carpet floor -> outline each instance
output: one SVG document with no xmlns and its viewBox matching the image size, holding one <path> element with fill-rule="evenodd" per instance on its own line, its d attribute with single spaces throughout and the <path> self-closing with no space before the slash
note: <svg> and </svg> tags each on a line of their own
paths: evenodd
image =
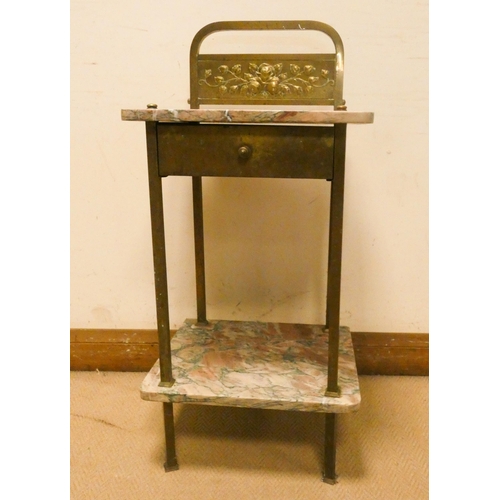
<svg viewBox="0 0 500 500">
<path fill-rule="evenodd" d="M 161 403 L 140 400 L 139 387 L 146 373 L 71 372 L 71 500 L 236 499 L 279 499 L 420 500 L 429 498 L 429 377 L 360 376 L 361 408 L 356 413 L 338 415 L 337 472 L 339 476 L 336 486 L 322 482 L 324 414 L 175 404 L 176 447 L 180 470 L 167 473 L 163 471 L 164 455 L 163 416 Z"/>
</svg>

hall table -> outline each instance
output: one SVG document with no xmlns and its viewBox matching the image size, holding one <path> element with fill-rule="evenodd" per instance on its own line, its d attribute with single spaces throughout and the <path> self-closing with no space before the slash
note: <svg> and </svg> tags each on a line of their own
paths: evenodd
<svg viewBox="0 0 500 500">
<path fill-rule="evenodd" d="M 325 414 L 324 482 L 336 483 L 336 414 L 355 411 L 360 405 L 359 385 L 350 331 L 339 324 L 346 136 L 347 124 L 373 123 L 373 113 L 348 111 L 343 97 L 344 49 L 340 35 L 334 28 L 322 22 L 307 20 L 266 20 L 260 21 L 221 21 L 208 24 L 196 33 L 189 48 L 190 78 L 189 109 L 158 109 L 157 104 L 149 104 L 146 109 L 122 109 L 122 120 L 145 121 L 159 352 L 159 359 L 146 377 L 141 388 L 142 399 L 163 403 L 166 449 L 165 471 L 178 470 L 175 442 L 173 403 L 188 403 L 299 411 L 321 412 Z M 206 176 L 219 177 L 302 179 L 322 179 L 330 182 L 330 203 L 327 257 L 326 313 L 324 324 L 316 325 L 213 319 L 207 316 L 206 304 L 202 182 Z M 171 340 L 169 312 L 162 185 L 162 178 L 176 175 L 192 177 L 196 286 L 196 319 L 186 321 Z M 256 38 L 265 36 L 265 46 L 272 47 L 270 32 L 291 35 L 308 31 L 321 33 L 334 45 L 325 52 L 309 53 L 303 41 L 304 53 L 294 53 L 287 44 L 279 43 L 280 53 L 231 53 L 239 45 L 231 44 L 230 53 L 205 53 L 200 50 L 204 40 L 215 33 L 251 31 Z"/>
<path fill-rule="evenodd" d="M 335 414 L 358 410 L 361 400 L 351 336 L 348 327 L 337 327 L 338 335 L 326 326 L 248 321 L 206 320 L 203 266 L 197 265 L 199 319 L 187 320 L 170 341 L 161 188 L 161 176 L 185 175 L 200 179 L 200 185 L 194 184 L 195 215 L 201 215 L 201 206 L 196 207 L 196 189 L 201 190 L 201 176 L 308 178 L 331 180 L 334 199 L 343 188 L 344 149 L 336 150 L 334 143 L 345 144 L 345 124 L 373 123 L 373 112 L 315 111 L 212 109 L 157 109 L 155 104 L 145 109 L 122 110 L 122 120 L 146 122 L 158 318 L 159 322 L 160 358 L 146 377 L 141 388 L 141 398 L 164 403 L 167 446 L 166 470 L 178 469 L 173 428 L 172 403 L 189 403 L 326 413 L 326 433 L 324 482 L 335 483 Z M 203 259 L 203 226 L 198 223 L 197 260 Z M 338 302 L 339 290 L 331 283 L 331 300 Z M 335 381 L 334 390 L 329 390 L 329 365 Z M 329 272 L 335 273 L 333 262 L 336 256 L 331 252 Z"/>
</svg>

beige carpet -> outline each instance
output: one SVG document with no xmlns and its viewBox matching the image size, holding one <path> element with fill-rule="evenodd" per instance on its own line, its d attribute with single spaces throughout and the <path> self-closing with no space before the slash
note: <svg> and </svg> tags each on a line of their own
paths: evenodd
<svg viewBox="0 0 500 500">
<path fill-rule="evenodd" d="M 360 377 L 362 403 L 359 412 L 338 416 L 337 470 L 340 482 L 332 486 L 322 482 L 324 415 L 270 410 L 253 410 L 195 405 L 175 405 L 177 448 L 180 470 L 168 473 L 163 472 L 164 445 L 161 403 L 141 401 L 138 391 L 145 373 L 71 372 L 71 500 L 228 499 L 349 499 L 412 500 L 428 498 L 428 377 Z"/>
</svg>

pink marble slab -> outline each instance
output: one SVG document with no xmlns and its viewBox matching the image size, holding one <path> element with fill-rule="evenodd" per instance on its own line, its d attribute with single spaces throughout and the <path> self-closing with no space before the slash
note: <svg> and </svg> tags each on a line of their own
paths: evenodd
<svg viewBox="0 0 500 500">
<path fill-rule="evenodd" d="M 326 124 L 345 123 L 360 124 L 373 123 L 374 117 L 373 112 L 327 111 L 290 111 L 268 110 L 233 110 L 188 109 L 184 110 L 170 109 L 122 109 L 121 114 L 122 120 L 129 121 L 189 122 L 247 123 L 279 123 Z"/>
<path fill-rule="evenodd" d="M 148 401 L 191 403 L 215 405 L 318 412 L 346 413 L 357 410 L 361 399 L 351 336 L 348 328 L 342 327 L 340 337 L 339 375 L 340 397 L 326 397 L 328 345 L 328 335 L 320 325 L 300 325 L 277 323 L 221 321 L 212 321 L 209 327 L 197 327 L 187 320 L 172 339 L 172 358 L 175 383 L 171 388 L 160 387 L 159 362 L 155 364 L 144 380 L 141 389 L 141 397 Z"/>
</svg>

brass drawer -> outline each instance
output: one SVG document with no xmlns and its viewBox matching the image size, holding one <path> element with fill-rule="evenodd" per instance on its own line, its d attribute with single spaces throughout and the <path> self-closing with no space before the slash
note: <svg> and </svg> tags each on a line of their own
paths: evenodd
<svg viewBox="0 0 500 500">
<path fill-rule="evenodd" d="M 158 123 L 159 175 L 253 177 L 331 179 L 333 174 L 333 126 L 312 126 L 231 125 L 185 124 Z"/>
</svg>

